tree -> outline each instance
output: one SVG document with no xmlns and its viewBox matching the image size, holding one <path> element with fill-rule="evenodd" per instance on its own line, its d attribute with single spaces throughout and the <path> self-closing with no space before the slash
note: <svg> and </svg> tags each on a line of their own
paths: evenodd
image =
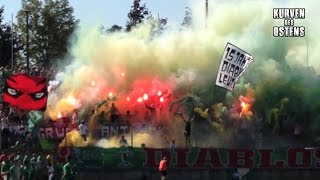
<svg viewBox="0 0 320 180">
<path fill-rule="evenodd" d="M 99 30 L 101 33 L 104 33 L 106 30 L 104 26 L 102 25 L 100 25 Z"/>
<path fill-rule="evenodd" d="M 23 3 L 22 8 L 18 13 L 17 18 L 17 29 L 23 36 L 24 42 L 26 42 L 26 14 L 23 10 L 29 10 L 29 47 L 30 61 L 34 61 L 35 63 L 39 63 L 47 66 L 51 64 L 54 64 L 54 60 L 64 59 L 63 58 L 66 54 L 68 50 L 69 43 L 68 43 L 71 36 L 75 29 L 78 22 L 75 18 L 73 14 L 74 10 L 70 5 L 68 0 L 32 0 Z"/>
<path fill-rule="evenodd" d="M 4 6 L 0 7 L 0 66 L 4 66 L 8 65 L 11 60 L 12 53 L 11 52 L 13 46 L 13 55 L 17 54 L 18 51 L 22 48 L 17 36 L 12 33 L 12 28 L 10 25 L 3 23 L 3 20 Z"/>
<path fill-rule="evenodd" d="M 158 14 L 158 18 L 156 19 L 151 15 L 149 18 L 148 16 L 148 20 L 151 24 L 152 25 L 151 30 L 151 35 L 154 36 L 158 36 L 162 34 L 166 29 L 167 27 L 166 28 L 167 22 L 167 18 L 160 18 Z"/>
<path fill-rule="evenodd" d="M 133 6 L 131 6 L 131 9 L 129 13 L 128 14 L 129 21 L 127 22 L 126 29 L 127 31 L 131 31 L 132 27 L 134 27 L 139 24 L 143 22 L 149 15 L 150 13 L 148 9 L 147 9 L 145 4 L 141 4 L 141 0 L 134 0 L 133 2 Z"/>
<path fill-rule="evenodd" d="M 165 30 L 165 26 L 167 25 L 167 18 L 160 18 L 159 21 L 159 29 L 161 30 Z"/>
<path fill-rule="evenodd" d="M 189 27 L 192 25 L 192 12 L 190 8 L 188 7 L 186 7 L 185 16 L 182 23 L 182 26 Z"/>
<path fill-rule="evenodd" d="M 158 26 L 156 30 L 157 33 L 155 33 L 159 35 L 164 31 L 165 31 L 168 19 L 167 21 L 167 18 L 162 18 L 158 17 Z"/>
<path fill-rule="evenodd" d="M 107 29 L 107 32 L 110 33 L 118 32 L 122 30 L 123 28 L 121 26 L 117 25 L 113 25 L 111 28 Z"/>
</svg>

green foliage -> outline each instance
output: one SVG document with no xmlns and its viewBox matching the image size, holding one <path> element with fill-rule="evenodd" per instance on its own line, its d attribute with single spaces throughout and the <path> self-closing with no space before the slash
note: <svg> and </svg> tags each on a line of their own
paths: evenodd
<svg viewBox="0 0 320 180">
<path fill-rule="evenodd" d="M 130 12 L 128 14 L 129 21 L 127 22 L 126 29 L 127 31 L 131 31 L 132 28 L 141 23 L 147 18 L 150 14 L 149 10 L 147 9 L 145 4 L 141 4 L 141 0 L 134 0 L 132 5 L 131 8 Z"/>
<path fill-rule="evenodd" d="M 110 33 L 118 32 L 122 30 L 123 28 L 121 26 L 117 25 L 113 25 L 111 28 L 107 29 L 107 32 Z"/>
<path fill-rule="evenodd" d="M 186 7 L 185 16 L 182 23 L 182 26 L 188 27 L 192 25 L 192 13 L 190 8 L 188 7 Z"/>
<path fill-rule="evenodd" d="M 159 16 L 156 20 L 153 16 L 150 16 L 148 19 L 149 23 L 150 21 L 152 25 L 151 35 L 154 37 L 161 35 L 161 34 L 165 31 L 167 23 L 167 18 L 161 18 Z"/>
<path fill-rule="evenodd" d="M 19 50 L 21 50 L 22 47 L 20 42 L 15 34 L 12 34 L 12 28 L 9 24 L 3 23 L 3 20 L 4 6 L 0 7 L 0 66 L 4 66 L 7 65 L 11 62 L 11 58 L 12 52 L 11 54 L 12 44 L 13 41 L 13 55 L 15 56 Z M 12 38 L 13 36 L 13 40 L 12 42 Z"/>
<path fill-rule="evenodd" d="M 29 38 L 30 60 L 36 63 L 40 63 L 47 66 L 54 62 L 54 60 L 62 59 L 66 54 L 68 50 L 68 43 L 71 35 L 74 31 L 78 21 L 77 21 L 73 15 L 74 10 L 69 4 L 69 0 L 48 0 L 42 1 L 38 0 L 29 1 L 24 3 L 21 9 L 17 15 L 17 29 L 22 35 L 26 46 L 26 14 L 24 10 L 29 10 Z"/>
</svg>

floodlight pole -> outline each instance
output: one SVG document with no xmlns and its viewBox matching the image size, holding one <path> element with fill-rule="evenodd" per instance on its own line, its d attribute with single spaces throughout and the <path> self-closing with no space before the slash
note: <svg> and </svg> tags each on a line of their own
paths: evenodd
<svg viewBox="0 0 320 180">
<path fill-rule="evenodd" d="M 24 10 L 24 11 L 26 14 L 26 34 L 27 32 L 26 37 L 26 61 L 27 69 L 28 73 L 30 71 L 29 64 L 29 15 L 30 11 L 28 10 Z"/>
</svg>

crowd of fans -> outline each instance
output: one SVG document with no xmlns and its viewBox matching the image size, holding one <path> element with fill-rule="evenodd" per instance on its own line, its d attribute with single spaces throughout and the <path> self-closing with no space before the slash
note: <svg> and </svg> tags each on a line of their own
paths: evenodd
<svg viewBox="0 0 320 180">
<path fill-rule="evenodd" d="M 39 138 L 40 140 L 39 128 L 32 128 L 23 133 L 16 133 L 20 131 L 12 128 L 24 128 L 28 127 L 29 112 L 27 111 L 8 106 L 0 101 L 0 123 L 1 127 L 0 146 L 1 151 L 0 156 L 0 162 L 1 172 L 0 179 L 24 180 L 61 179 L 74 179 L 76 175 L 75 161 L 71 161 L 70 157 L 64 157 L 65 165 L 63 165 L 53 161 L 60 158 L 49 156 L 47 158 L 43 155 L 44 151 L 40 148 Z M 53 80 L 57 72 L 54 68 L 47 69 L 43 67 L 31 67 L 29 72 L 27 68 L 20 66 L 16 66 L 12 68 L 8 67 L 0 67 L 0 94 L 2 97 L 2 92 L 5 81 L 10 75 L 19 74 L 26 74 L 39 77 L 45 77 L 49 80 Z M 109 111 L 97 114 L 96 120 L 102 125 L 107 123 L 118 124 L 118 123 L 131 125 L 132 120 L 138 113 L 138 111 L 134 111 L 133 113 L 129 110 L 124 113 L 120 113 L 118 109 L 113 102 Z M 72 117 L 60 117 L 63 123 L 68 124 L 77 125 L 81 136 L 85 142 L 87 139 L 88 128 L 82 116 L 80 117 L 79 110 L 74 110 Z M 156 108 L 152 103 L 151 105 L 145 104 L 146 108 L 143 125 L 155 122 L 156 116 Z M 120 146 L 128 146 L 127 140 L 122 136 L 119 143 Z M 127 152 L 122 154 L 123 164 L 127 166 Z M 174 139 L 170 145 L 171 149 L 175 147 L 175 142 Z M 88 116 L 94 116 L 94 109 L 90 114 L 88 111 Z M 50 152 L 57 155 L 57 153 Z"/>
<path fill-rule="evenodd" d="M 44 152 L 41 147 L 39 139 L 40 139 L 39 128 L 37 128 L 28 129 L 29 111 L 17 109 L 2 102 L 2 95 L 6 79 L 10 76 L 16 74 L 26 74 L 38 77 L 45 77 L 48 81 L 53 80 L 57 72 L 54 68 L 36 67 L 31 67 L 29 72 L 27 67 L 19 66 L 12 67 L 6 66 L 4 67 L 0 67 L 0 124 L 1 131 L 0 142 L 0 179 L 20 180 L 65 179 L 67 180 L 76 179 L 77 173 L 76 161 L 75 158 L 71 159 L 71 157 L 63 157 L 61 158 L 57 152 L 50 152 L 51 155 L 46 158 L 44 154 L 49 152 Z M 77 125 L 82 138 L 86 141 L 88 128 L 85 122 L 80 117 L 76 109 L 71 117 L 64 117 L 60 118 L 62 124 Z M 115 123 L 119 121 L 120 117 L 117 108 L 113 105 L 110 112 L 111 118 L 111 122 Z M 125 116 L 126 122 L 134 115 L 129 110 Z M 94 111 L 93 110 L 92 114 L 88 113 L 88 116 L 93 115 Z M 45 121 L 49 123 L 53 121 L 47 120 Z M 106 115 L 102 117 L 105 119 Z M 100 119 L 102 119 L 100 114 Z M 38 129 L 38 131 L 33 130 Z"/>
<path fill-rule="evenodd" d="M 57 71 L 57 70 L 52 67 L 51 68 L 39 67 L 30 67 L 30 71 L 28 71 L 28 67 L 17 65 L 12 67 L 8 66 L 4 66 L 0 67 L 0 89 L 1 95 L 0 102 L 0 114 L 2 142 L 1 141 L 2 148 L 6 148 L 10 147 L 15 143 L 16 139 L 10 137 L 15 137 L 15 135 L 22 135 L 20 134 L 12 133 L 12 126 L 22 126 L 26 127 L 28 123 L 28 111 L 21 110 L 14 108 L 2 103 L 2 91 L 5 84 L 5 80 L 10 76 L 16 74 L 28 74 L 32 76 L 45 77 L 49 80 L 53 80 Z M 30 131 L 24 134 L 24 139 L 27 143 L 29 139 L 32 135 Z M 21 139 L 23 137 L 20 137 L 20 141 Z"/>
<path fill-rule="evenodd" d="M 21 179 L 25 180 L 28 179 L 43 179 L 45 178 L 41 178 L 46 175 L 45 165 L 43 161 L 41 156 L 36 154 L 37 153 L 32 154 L 31 156 L 27 154 L 22 155 L 22 153 L 15 153 L 9 156 L 2 155 L 1 158 L 2 163 L 1 166 L 1 174 L 3 179 L 12 179 L 16 180 Z M 50 157 L 48 157 L 47 164 L 48 168 L 50 166 L 51 170 L 50 170 L 52 173 L 52 161 Z"/>
<path fill-rule="evenodd" d="M 77 164 L 69 155 L 63 162 L 61 161 L 54 162 L 54 159 L 59 159 L 50 154 L 45 157 L 42 153 L 35 153 L 31 154 L 27 152 L 18 152 L 7 156 L 3 154 L 0 154 L 0 159 L 1 165 L 0 163 L 1 171 L 0 180 L 46 180 L 44 179 L 52 180 L 56 179 L 71 180 L 76 179 L 78 173 Z"/>
<path fill-rule="evenodd" d="M 42 152 L 38 146 L 39 142 L 34 142 L 35 136 L 39 136 L 39 133 L 35 133 L 27 131 L 24 133 L 20 133 L 12 128 L 28 127 L 28 111 L 20 110 L 9 106 L 3 103 L 0 97 L 0 126 L 1 130 L 0 141 L 0 147 L 1 151 L 0 156 L 0 162 L 1 172 L 0 179 L 7 179 L 18 180 L 53 179 L 55 173 L 55 169 L 53 165 L 53 158 L 49 155 L 45 164 L 43 161 L 44 157 L 40 155 Z M 5 66 L 0 67 L 0 95 L 2 98 L 2 91 L 5 84 L 5 80 L 10 76 L 16 74 L 28 74 L 32 76 L 45 77 L 49 80 L 53 80 L 57 72 L 54 68 L 36 67 L 30 67 L 30 71 L 25 67 L 17 65 L 13 67 Z M 67 167 L 65 178 L 71 177 Z M 31 156 L 30 152 L 35 152 Z"/>
</svg>

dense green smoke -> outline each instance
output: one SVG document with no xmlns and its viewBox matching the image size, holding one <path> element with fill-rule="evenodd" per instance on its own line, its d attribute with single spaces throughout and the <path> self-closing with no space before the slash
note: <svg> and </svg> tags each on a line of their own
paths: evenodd
<svg viewBox="0 0 320 180">
<path fill-rule="evenodd" d="M 277 133 L 281 131 L 290 132 L 296 123 L 302 125 L 306 134 L 316 137 L 320 134 L 320 126 L 317 126 L 320 108 L 318 100 L 320 87 L 318 75 L 320 68 L 318 60 L 320 43 L 319 25 L 317 23 L 319 2 L 315 0 L 309 0 L 302 3 L 295 1 L 285 4 L 278 4 L 271 1 L 232 1 L 227 3 L 223 1 L 211 4 L 207 28 L 204 28 L 204 1 L 197 1 L 193 7 L 194 25 L 190 29 L 178 30 L 169 30 L 156 37 L 151 37 L 151 25 L 146 23 L 130 32 L 123 32 L 103 35 L 96 29 L 83 27 L 78 30 L 76 39 L 72 44 L 72 54 L 75 59 L 65 72 L 59 76 L 63 81 L 59 90 L 66 100 L 74 102 L 73 97 L 83 105 L 93 101 L 101 101 L 101 95 L 104 89 L 111 87 L 115 89 L 131 91 L 136 90 L 136 82 L 147 79 L 149 83 L 156 80 L 165 84 L 172 90 L 175 100 L 187 95 L 200 99 L 201 108 L 205 109 L 221 102 L 227 107 L 231 114 L 235 114 L 232 106 L 241 96 L 252 95 L 255 100 L 252 107 L 253 116 L 261 117 L 273 132 Z M 238 81 L 234 91 L 229 93 L 225 90 L 214 85 L 217 71 L 224 48 L 228 41 L 249 53 L 254 57 L 254 61 L 243 74 L 242 79 Z M 272 9 L 276 7 L 293 7 L 306 8 L 306 19 L 294 21 L 297 25 L 306 27 L 306 37 L 296 38 L 281 38 L 273 37 L 272 30 L 274 26 L 283 24 L 283 20 L 274 20 Z M 74 107 L 61 106 L 61 102 L 69 102 L 58 99 L 57 102 L 50 102 L 53 114 L 63 111 L 72 111 Z M 208 136 L 200 127 L 199 131 L 204 137 Z M 93 81 L 94 88 L 88 87 Z M 119 99 L 128 97 L 119 95 Z"/>
<path fill-rule="evenodd" d="M 213 88 L 212 84 L 198 86 L 196 93 L 200 94 L 200 99 L 208 103 L 213 102 L 223 102 L 230 106 L 241 95 L 245 95 L 249 85 L 255 90 L 255 102 L 252 108 L 255 115 L 263 118 L 264 122 L 270 126 L 270 130 L 277 134 L 280 131 L 278 126 L 281 126 L 282 131 L 292 133 L 296 123 L 303 127 L 305 135 L 312 137 L 311 140 L 320 135 L 319 118 L 320 104 L 318 100 L 320 91 L 320 81 L 319 74 L 320 66 L 317 49 L 320 45 L 319 40 L 319 24 L 314 22 L 319 16 L 315 7 L 319 6 L 319 2 L 310 0 L 303 2 L 291 1 L 284 4 L 279 4 L 275 1 L 260 2 L 258 1 L 235 1 L 228 3 L 221 2 L 212 4 L 212 18 L 209 19 L 208 34 L 208 39 L 212 40 L 212 44 L 222 46 L 222 42 L 231 42 L 251 53 L 255 60 L 244 74 L 243 79 L 239 81 L 234 91 L 228 93 L 220 88 Z M 272 8 L 277 7 L 294 7 L 306 9 L 306 20 L 296 20 L 294 25 L 306 27 L 306 37 L 302 38 L 276 38 L 272 36 L 272 27 L 276 25 L 282 25 L 283 20 L 273 20 Z M 196 9 L 200 15 L 202 7 L 201 3 L 196 3 Z M 208 82 L 212 83 L 212 78 Z M 216 70 L 211 70 L 216 73 Z"/>
</svg>

